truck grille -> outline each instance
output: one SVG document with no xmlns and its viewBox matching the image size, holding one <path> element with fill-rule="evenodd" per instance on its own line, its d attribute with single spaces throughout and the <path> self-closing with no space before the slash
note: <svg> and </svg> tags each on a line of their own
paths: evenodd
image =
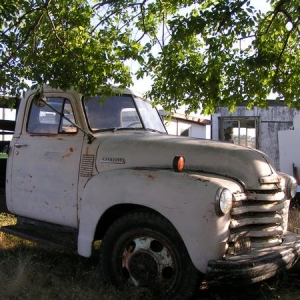
<svg viewBox="0 0 300 300">
<path fill-rule="evenodd" d="M 233 208 L 231 214 L 229 244 L 237 240 L 238 236 L 246 235 L 251 238 L 251 248 L 264 248 L 278 245 L 282 243 L 282 233 L 286 230 L 287 222 L 287 217 L 285 195 L 282 191 L 277 190 L 269 191 L 249 191 L 246 193 L 235 194 Z"/>
</svg>

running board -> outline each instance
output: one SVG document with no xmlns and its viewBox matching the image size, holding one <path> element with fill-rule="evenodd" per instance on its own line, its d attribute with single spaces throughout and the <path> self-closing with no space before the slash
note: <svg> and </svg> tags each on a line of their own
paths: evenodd
<svg viewBox="0 0 300 300">
<path fill-rule="evenodd" d="M 66 251 L 72 251 L 72 252 L 77 250 L 77 241 L 78 231 L 75 229 L 69 228 L 62 226 L 54 225 L 49 223 L 18 217 L 17 224 L 13 225 L 3 226 L 0 229 L 2 232 L 24 239 L 40 244 L 44 246 Z"/>
</svg>

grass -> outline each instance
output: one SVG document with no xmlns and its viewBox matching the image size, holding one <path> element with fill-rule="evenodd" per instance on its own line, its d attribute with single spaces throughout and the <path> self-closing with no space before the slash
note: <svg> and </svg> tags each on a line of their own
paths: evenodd
<svg viewBox="0 0 300 300">
<path fill-rule="evenodd" d="M 132 290 L 121 292 L 112 287 L 105 287 L 101 286 L 97 270 L 97 256 L 90 259 L 85 259 L 73 254 L 43 248 L 38 245 L 0 232 L 0 300 L 50 300 L 54 299 L 63 300 L 91 300 L 95 299 L 112 300 L 139 300 L 137 299 L 149 300 L 153 299 L 146 289 Z M 194 299 L 215 300 L 237 300 L 270 299 L 293 300 L 300 299 L 299 286 L 300 276 L 298 270 L 292 270 L 280 277 L 276 277 L 266 281 L 245 287 L 227 287 L 209 288 L 203 283 Z M 11 215 L 5 214 L 0 214 L 0 226 L 11 224 L 16 221 Z"/>
<path fill-rule="evenodd" d="M 112 287 L 102 287 L 99 283 L 96 258 L 88 259 L 81 258 L 77 255 L 43 248 L 38 245 L 0 232 L 0 300 L 10 300 L 25 299 L 36 300 L 64 299 L 69 300 L 86 299 L 95 300 L 103 299 L 108 300 L 151 299 L 146 290 L 132 291 L 127 295 L 118 291 Z M 16 221 L 13 217 L 7 214 L 0 214 L 0 226 L 11 224 Z"/>
<path fill-rule="evenodd" d="M 296 232 L 294 233 L 300 234 L 300 196 L 298 192 L 297 194 L 297 198 L 295 198 L 291 204 L 289 214 L 289 228 L 290 230 Z"/>
</svg>

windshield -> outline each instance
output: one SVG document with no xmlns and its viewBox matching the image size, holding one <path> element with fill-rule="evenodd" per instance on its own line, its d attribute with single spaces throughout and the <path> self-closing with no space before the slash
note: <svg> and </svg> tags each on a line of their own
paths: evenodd
<svg viewBox="0 0 300 300">
<path fill-rule="evenodd" d="M 165 128 L 156 108 L 152 107 L 152 104 L 140 98 L 135 98 L 131 95 L 119 95 L 107 97 L 103 100 L 101 96 L 91 97 L 87 97 L 83 100 L 89 126 L 93 132 L 114 129 L 114 130 L 127 129 L 143 129 L 152 130 L 164 133 L 166 133 Z"/>
</svg>

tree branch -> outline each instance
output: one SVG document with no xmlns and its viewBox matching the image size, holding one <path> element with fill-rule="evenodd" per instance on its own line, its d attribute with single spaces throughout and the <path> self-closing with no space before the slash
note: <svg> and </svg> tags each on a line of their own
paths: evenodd
<svg viewBox="0 0 300 300">
<path fill-rule="evenodd" d="M 16 27 L 14 28 L 18 27 L 27 16 L 32 13 L 39 10 L 39 8 L 34 9 L 30 10 L 29 11 L 25 13 L 21 16 L 18 18 L 18 22 L 10 24 L 12 25 L 8 27 L 7 28 L 6 30 L 1 32 L 1 36 L 5 36 L 7 32 L 9 32 L 12 28 Z"/>
<path fill-rule="evenodd" d="M 276 63 L 276 70 L 274 76 L 273 82 L 275 83 L 275 82 L 280 70 L 280 65 L 282 56 L 287 46 L 289 38 L 290 38 L 292 31 L 289 31 L 284 42 L 284 44 L 282 48 L 279 56 Z"/>
<path fill-rule="evenodd" d="M 227 14 L 226 12 L 222 20 L 219 24 L 217 31 L 218 32 L 220 32 L 222 27 L 224 26 L 226 22 L 230 19 L 233 14 L 237 13 L 248 0 L 243 0 L 230 11 Z"/>
<path fill-rule="evenodd" d="M 111 5 L 115 4 L 120 1 L 114 0 L 107 0 L 109 1 L 104 1 L 100 3 L 101 2 L 96 3 L 92 8 L 93 10 L 97 10 L 106 5 Z M 148 1 L 146 0 L 145 0 L 141 2 L 137 2 L 133 4 L 127 5 L 127 7 L 130 7 L 143 5 Z"/>
<path fill-rule="evenodd" d="M 292 17 L 287 10 L 283 9 L 279 10 L 279 12 L 283 13 L 286 17 L 289 22 L 293 25 L 293 29 L 295 29 L 298 33 L 299 35 L 300 33 L 300 31 L 297 26 L 298 26 L 299 22 L 298 20 L 298 22 L 294 22 Z"/>
<path fill-rule="evenodd" d="M 55 37 L 64 48 L 68 51 L 72 53 L 78 58 L 80 58 L 80 56 L 69 48 L 69 47 L 66 46 L 66 42 L 62 40 L 59 36 L 57 32 L 56 27 L 52 20 L 48 10 L 46 12 L 49 20 L 53 29 L 54 35 Z"/>
<path fill-rule="evenodd" d="M 285 4 L 289 2 L 289 0 L 280 0 L 274 8 L 272 15 L 273 13 L 273 15 L 267 28 L 265 34 L 268 34 L 269 31 L 272 25 L 272 24 L 277 16 L 281 11 L 282 13 L 283 11 L 284 16 L 285 14 L 288 19 L 288 17 L 284 12 L 286 12 L 287 14 L 287 12 L 283 7 Z M 291 18 L 290 18 L 291 20 L 293 19 Z"/>
<path fill-rule="evenodd" d="M 34 31 L 39 25 L 41 21 L 44 14 L 44 11 L 43 11 L 42 12 L 38 17 L 34 23 L 30 26 L 27 32 L 27 33 L 23 39 L 16 48 L 14 52 L 8 57 L 7 58 L 4 62 L 0 64 L 0 68 L 1 68 L 8 64 L 10 60 L 12 60 L 15 55 L 23 46 L 26 43 L 30 36 L 32 31 Z M 47 0 L 47 1 L 43 7 L 42 8 L 43 10 L 45 9 L 46 11 L 49 5 L 52 0 Z"/>
</svg>

